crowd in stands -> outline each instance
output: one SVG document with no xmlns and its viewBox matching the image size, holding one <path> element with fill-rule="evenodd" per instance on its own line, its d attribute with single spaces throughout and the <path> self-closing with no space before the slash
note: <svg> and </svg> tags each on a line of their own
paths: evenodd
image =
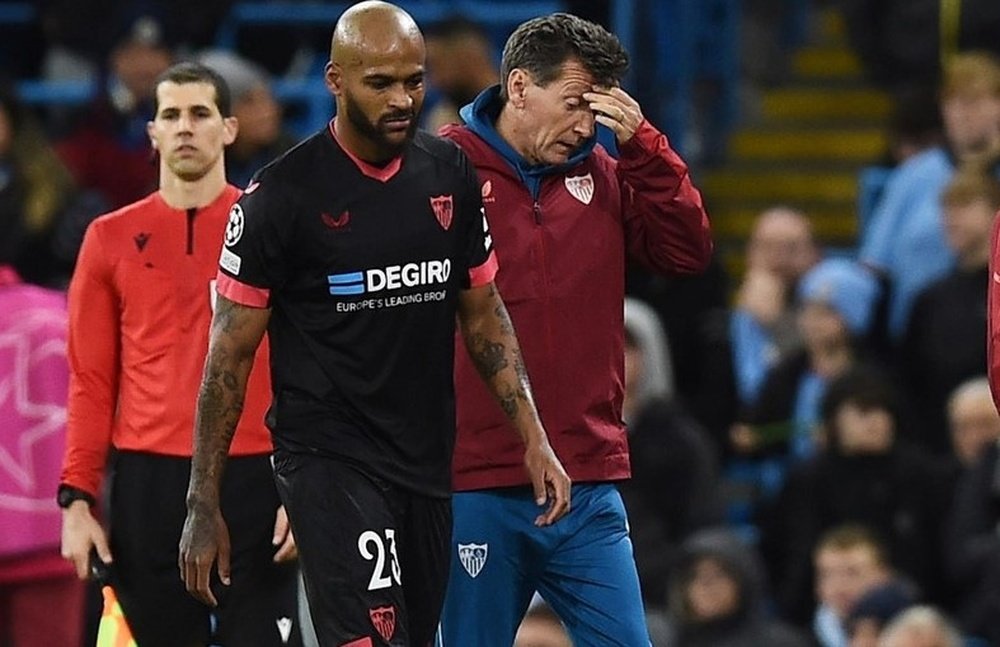
<svg viewBox="0 0 1000 647">
<path fill-rule="evenodd" d="M 986 376 L 986 325 L 991 239 L 1000 198 L 1000 51 L 1000 2 L 965 2 L 954 52 L 941 66 L 937 2 L 840 0 L 851 36 L 873 79 L 892 89 L 899 100 L 886 159 L 893 169 L 853 255 L 828 255 L 814 236 L 808 213 L 786 204 L 762 210 L 746 243 L 743 275 L 731 277 L 718 261 L 699 277 L 668 282 L 631 267 L 626 301 L 625 414 L 632 454 L 632 481 L 621 483 L 654 647 L 798 646 L 949 647 L 1000 644 L 1000 420 Z M 0 299 L 21 282 L 64 290 L 87 224 L 99 214 L 139 199 L 156 187 L 156 167 L 146 130 L 154 78 L 177 59 L 192 56 L 217 70 L 228 82 L 241 131 L 226 155 L 228 181 L 245 187 L 256 169 L 295 143 L 271 84 L 293 59 L 281 46 L 222 51 L 210 48 L 230 1 L 171 2 L 170 17 L 154 2 L 40 2 L 44 57 L 11 72 L 53 79 L 94 78 L 101 90 L 88 106 L 29 108 L 17 98 L 11 78 L 0 84 Z M 461 107 L 498 79 L 494 43 L 476 24 L 457 18 L 427 27 L 429 81 L 439 99 L 424 115 L 428 129 L 456 121 Z M 14 644 L 10 626 L 25 553 L 0 543 L 0 646 Z M 541 604 L 533 606 L 515 643 L 520 647 L 562 647 L 570 644 L 554 615 Z M 30 427 L 23 410 L 8 413 L 10 374 L 0 374 L 0 459 Z M 0 371 L 14 371 L 3 342 L 19 324 L 0 308 Z M 58 551 L 58 535 L 30 547 L 42 555 Z M 607 20 L 607 3 L 579 3 L 599 19 Z M 66 576 L 47 564 L 38 578 Z"/>
</svg>

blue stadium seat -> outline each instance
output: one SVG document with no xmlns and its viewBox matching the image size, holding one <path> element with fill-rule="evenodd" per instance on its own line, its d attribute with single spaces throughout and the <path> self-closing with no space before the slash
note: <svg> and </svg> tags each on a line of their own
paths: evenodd
<svg viewBox="0 0 1000 647">
<path fill-rule="evenodd" d="M 89 81 L 60 81 L 24 80 L 17 83 L 16 90 L 19 99 L 26 104 L 42 106 L 77 106 L 88 102 L 95 96 L 95 85 Z"/>
<path fill-rule="evenodd" d="M 638 18 L 652 26 L 653 56 L 651 71 L 636 70 L 639 75 L 652 81 L 644 99 L 659 107 L 650 111 L 659 126 L 665 130 L 680 151 L 689 154 L 693 142 L 686 140 L 692 120 L 693 89 L 699 81 L 710 81 L 717 90 L 717 96 L 711 103 L 703 123 L 707 152 L 711 154 L 721 153 L 725 142 L 738 117 L 739 59 L 741 9 L 739 0 L 653 0 L 644 5 L 644 14 Z"/>
<path fill-rule="evenodd" d="M 33 2 L 0 2 L 0 25 L 8 25 L 25 26 L 30 24 L 37 19 L 37 12 Z"/>
<path fill-rule="evenodd" d="M 478 0 L 400 0 L 396 3 L 410 13 L 418 23 L 424 24 L 436 21 L 458 13 L 482 24 L 489 30 L 503 29 L 507 34 L 518 24 L 530 18 L 565 9 L 565 4 L 559 0 L 519 0 L 510 2 Z M 240 29 L 252 26 L 270 26 L 307 27 L 331 29 L 339 15 L 352 4 L 346 2 L 318 3 L 312 2 L 294 3 L 238 2 L 232 6 L 217 35 L 216 46 L 233 49 Z"/>
<path fill-rule="evenodd" d="M 333 99 L 323 81 L 317 78 L 310 79 L 277 79 L 272 84 L 272 90 L 276 99 L 286 107 L 301 108 L 297 111 L 293 110 L 291 115 L 284 121 L 290 132 L 299 137 L 305 137 L 317 130 L 331 117 L 334 111 Z"/>
</svg>

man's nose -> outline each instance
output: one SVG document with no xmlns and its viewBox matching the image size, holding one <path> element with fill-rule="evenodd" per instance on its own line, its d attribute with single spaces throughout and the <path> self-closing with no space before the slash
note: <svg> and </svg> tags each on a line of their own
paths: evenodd
<svg viewBox="0 0 1000 647">
<path fill-rule="evenodd" d="M 412 108 L 414 101 L 412 96 L 401 83 L 395 87 L 389 98 L 389 105 L 394 109 L 403 109 L 408 110 Z"/>
<path fill-rule="evenodd" d="M 182 132 L 192 132 L 193 121 L 192 116 L 186 113 L 181 113 L 178 118 L 178 130 Z"/>
<path fill-rule="evenodd" d="M 581 115 L 574 128 L 574 132 L 584 138 L 588 138 L 593 135 L 595 126 L 595 117 L 592 111 L 588 110 L 581 110 Z"/>
</svg>

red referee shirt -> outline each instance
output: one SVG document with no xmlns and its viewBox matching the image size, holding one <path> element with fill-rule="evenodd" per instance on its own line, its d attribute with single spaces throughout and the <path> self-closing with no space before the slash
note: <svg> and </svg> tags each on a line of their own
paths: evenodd
<svg viewBox="0 0 1000 647">
<path fill-rule="evenodd" d="M 216 272 L 229 210 L 241 192 L 229 185 L 213 203 L 201 208 L 185 210 L 168 207 L 158 192 L 94 221 L 88 228 L 69 289 L 69 338 L 70 386 L 67 427 L 67 447 L 61 482 L 97 495 L 110 447 L 180 457 L 192 455 L 195 407 L 207 350 Z M 262 420 L 271 400 L 266 341 L 261 345 L 249 382 L 243 414 L 232 443 L 231 455 L 261 454 L 271 452 L 270 436 Z"/>
</svg>

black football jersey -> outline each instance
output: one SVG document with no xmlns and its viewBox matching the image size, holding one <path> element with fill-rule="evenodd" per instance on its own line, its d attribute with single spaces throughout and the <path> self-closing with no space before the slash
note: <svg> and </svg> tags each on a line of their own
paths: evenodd
<svg viewBox="0 0 1000 647">
<path fill-rule="evenodd" d="M 426 495 L 448 496 L 455 429 L 453 371 L 455 322 L 459 291 L 491 282 L 497 268 L 475 173 L 470 163 L 453 143 L 419 132 L 403 154 L 381 169 L 351 156 L 337 141 L 332 124 L 260 170 L 231 211 L 220 261 L 218 293 L 241 304 L 272 309 L 269 329 L 274 397 L 268 419 L 276 447 L 290 451 L 318 453 L 360 463 L 382 478 Z"/>
</svg>

